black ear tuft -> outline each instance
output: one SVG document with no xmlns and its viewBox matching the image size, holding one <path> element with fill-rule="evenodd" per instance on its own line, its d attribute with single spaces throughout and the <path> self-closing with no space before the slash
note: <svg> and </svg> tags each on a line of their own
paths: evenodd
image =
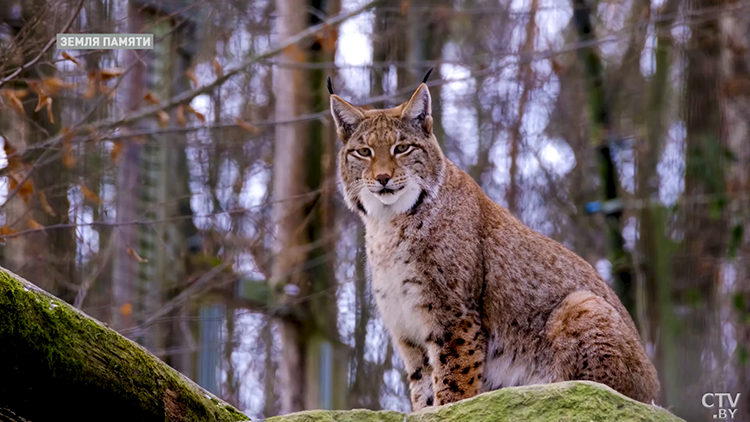
<svg viewBox="0 0 750 422">
<path fill-rule="evenodd" d="M 328 75 L 327 82 L 327 88 L 330 94 L 332 95 L 334 94 L 331 77 L 329 76 Z"/>
<path fill-rule="evenodd" d="M 427 72 L 424 77 L 423 79 L 423 83 L 426 83 L 434 68 L 435 67 L 431 67 Z"/>
</svg>

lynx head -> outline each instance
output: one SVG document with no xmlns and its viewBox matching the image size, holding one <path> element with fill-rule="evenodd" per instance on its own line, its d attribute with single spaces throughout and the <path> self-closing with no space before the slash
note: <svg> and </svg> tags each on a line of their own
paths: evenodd
<svg viewBox="0 0 750 422">
<path fill-rule="evenodd" d="M 353 105 L 336 95 L 331 95 L 331 110 L 339 138 L 344 143 L 339 155 L 339 168 L 345 200 L 350 208 L 368 218 L 389 218 L 402 213 L 413 212 L 425 201 L 435 197 L 442 182 L 445 165 L 445 159 L 432 130 L 431 98 L 427 85 L 423 83 L 417 89 L 409 101 L 391 109 L 366 110 Z"/>
</svg>

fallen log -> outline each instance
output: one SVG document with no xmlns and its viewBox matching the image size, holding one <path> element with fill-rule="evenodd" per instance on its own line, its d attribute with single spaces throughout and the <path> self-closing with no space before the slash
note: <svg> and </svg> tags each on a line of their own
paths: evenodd
<svg viewBox="0 0 750 422">
<path fill-rule="evenodd" d="M 47 421 L 71 418 L 78 421 L 240 421 L 250 419 L 196 384 L 151 354 L 146 349 L 11 272 L 0 267 L 0 421 Z"/>
</svg>

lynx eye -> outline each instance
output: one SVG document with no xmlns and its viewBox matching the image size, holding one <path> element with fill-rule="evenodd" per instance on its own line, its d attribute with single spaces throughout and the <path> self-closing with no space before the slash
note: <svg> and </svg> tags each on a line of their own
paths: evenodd
<svg viewBox="0 0 750 422">
<path fill-rule="evenodd" d="M 371 155 L 371 149 L 369 148 L 361 148 L 354 151 L 356 154 L 362 157 L 370 157 Z"/>
<path fill-rule="evenodd" d="M 408 152 L 410 149 L 411 151 L 412 146 L 407 144 L 400 144 L 396 146 L 394 151 L 395 151 L 396 154 L 402 154 Z"/>
</svg>

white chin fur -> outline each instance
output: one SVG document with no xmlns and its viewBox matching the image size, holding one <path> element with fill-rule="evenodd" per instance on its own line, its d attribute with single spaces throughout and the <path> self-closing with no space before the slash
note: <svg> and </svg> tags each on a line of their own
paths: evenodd
<svg viewBox="0 0 750 422">
<path fill-rule="evenodd" d="M 406 186 L 401 190 L 393 194 L 387 195 L 379 195 L 371 193 L 365 186 L 361 189 L 359 197 L 363 206 L 367 212 L 367 217 L 378 218 L 389 218 L 402 213 L 406 212 L 411 209 L 418 199 L 422 189 L 414 182 L 408 182 Z"/>
</svg>

